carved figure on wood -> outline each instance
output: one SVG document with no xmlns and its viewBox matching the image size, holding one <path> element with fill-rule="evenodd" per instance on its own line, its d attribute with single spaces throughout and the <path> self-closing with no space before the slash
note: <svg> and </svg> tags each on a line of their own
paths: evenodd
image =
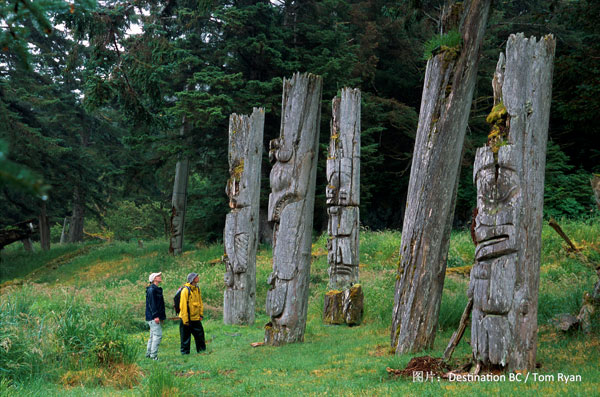
<svg viewBox="0 0 600 397">
<path fill-rule="evenodd" d="M 534 38 L 525 38 L 523 34 L 511 35 L 507 41 L 506 56 L 500 55 L 493 81 L 495 104 L 487 120 L 492 126 L 487 145 L 478 149 L 476 153 L 473 178 L 477 189 L 477 209 L 474 232 L 476 262 L 472 270 L 468 294 L 473 300 L 471 343 L 473 354 L 479 368 L 514 370 L 533 370 L 536 364 L 537 310 L 539 279 L 545 159 L 551 96 L 552 68 L 555 46 L 554 36 L 549 35 L 538 41 Z"/>
<path fill-rule="evenodd" d="M 325 322 L 332 324 L 346 322 L 350 324 L 359 324 L 362 318 L 363 296 L 361 287 L 350 295 L 349 288 L 359 280 L 358 268 L 359 262 L 359 215 L 360 181 L 360 137 L 361 95 L 358 89 L 343 88 L 339 97 L 335 97 L 332 102 L 332 112 L 331 131 L 326 170 L 327 174 L 326 201 L 328 205 L 327 211 L 329 216 L 328 229 L 329 236 L 327 244 L 328 252 L 329 291 L 325 295 L 323 318 Z M 361 308 L 353 314 L 343 312 L 351 306 Z M 348 297 L 345 305 L 341 295 Z M 350 304 L 348 299 L 354 300 Z M 343 320 L 349 317 L 349 321 Z"/>
<path fill-rule="evenodd" d="M 273 226 L 273 271 L 268 278 L 270 288 L 267 293 L 266 312 L 272 319 L 265 327 L 265 342 L 274 346 L 303 340 L 306 321 L 311 252 L 312 224 L 316 175 L 322 80 L 320 76 L 296 73 L 291 79 L 284 79 L 283 89 L 281 129 L 280 137 L 270 142 L 269 159 L 275 162 L 270 175 L 271 193 L 269 197 L 268 220 Z"/>
<path fill-rule="evenodd" d="M 230 177 L 227 183 L 226 192 L 229 198 L 229 205 L 232 210 L 226 217 L 224 236 L 225 253 L 222 258 L 226 272 L 224 278 L 226 289 L 224 295 L 224 322 L 228 324 L 250 324 L 254 322 L 255 315 L 256 263 L 256 253 L 258 242 L 259 205 L 260 187 L 260 174 L 262 155 L 262 141 L 264 125 L 264 110 L 255 108 L 251 116 L 231 114 L 229 122 L 229 167 Z"/>
</svg>

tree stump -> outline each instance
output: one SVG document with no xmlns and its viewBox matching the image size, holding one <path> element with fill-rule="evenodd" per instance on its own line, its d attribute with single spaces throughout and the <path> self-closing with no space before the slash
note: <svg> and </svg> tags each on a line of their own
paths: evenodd
<svg viewBox="0 0 600 397">
<path fill-rule="evenodd" d="M 526 39 L 522 33 L 508 37 L 505 59 L 502 53 L 497 66 L 494 88 L 497 102 L 487 119 L 493 125 L 487 145 L 477 150 L 474 167 L 473 176 L 477 189 L 477 201 L 475 265 L 472 270 L 468 294 L 473 300 L 471 343 L 474 359 L 484 368 L 500 368 L 510 370 L 533 370 L 536 364 L 538 295 L 545 163 L 551 96 L 551 88 L 555 42 L 553 35 L 544 36 L 539 42 L 534 38 Z"/>
<path fill-rule="evenodd" d="M 344 291 L 336 290 L 330 290 L 325 293 L 324 300 L 323 321 L 328 324 L 344 324 L 345 318 L 343 311 L 343 305 Z"/>
<path fill-rule="evenodd" d="M 325 294 L 323 316 L 324 322 L 331 324 L 342 324 L 346 316 L 344 306 L 337 296 L 350 294 L 349 288 L 358 281 L 359 247 L 360 168 L 361 95 L 358 89 L 343 88 L 340 96 L 332 99 L 332 115 L 330 141 L 326 166 L 327 177 L 326 200 L 328 207 L 328 241 L 329 285 L 330 291 Z M 362 308 L 363 301 L 354 303 Z"/>
<path fill-rule="evenodd" d="M 392 321 L 391 344 L 397 355 L 433 347 L 437 326 L 458 182 L 462 150 L 477 74 L 479 56 L 489 12 L 491 0 L 474 0 L 466 3 L 462 18 L 448 18 L 448 20 L 464 20 L 460 29 L 463 42 L 461 46 L 443 49 L 428 61 L 426 71 L 417 132 L 413 155 L 403 228 Z M 458 4 L 450 9 L 454 11 L 461 9 Z"/>
<path fill-rule="evenodd" d="M 226 192 L 229 198 L 229 205 L 232 210 L 226 217 L 224 236 L 225 253 L 222 259 L 226 267 L 223 318 L 225 324 L 253 324 L 255 317 L 256 265 L 256 254 L 258 243 L 260 184 L 264 122 L 264 109 L 255 108 L 251 116 L 232 114 L 229 119 L 229 167 L 230 177 L 227 183 Z"/>
<path fill-rule="evenodd" d="M 351 325 L 359 325 L 362 321 L 364 310 L 364 296 L 361 284 L 356 284 L 349 288 L 345 290 L 343 294 L 343 308 L 344 320 L 346 324 Z"/>
<path fill-rule="evenodd" d="M 327 324 L 338 324 L 359 325 L 362 321 L 364 309 L 364 296 L 361 284 L 356 284 L 342 291 L 338 290 L 331 290 L 326 293 L 324 299 L 323 321 Z"/>
<path fill-rule="evenodd" d="M 265 343 L 272 345 L 279 345 L 303 340 L 306 323 L 310 269 L 312 231 L 320 120 L 322 81 L 320 76 L 296 73 L 291 79 L 284 79 L 280 137 L 271 141 L 269 155 L 270 159 L 275 162 L 270 175 L 270 183 L 272 191 L 269 197 L 268 219 L 273 225 L 273 270 L 268 279 L 271 288 L 267 291 L 266 312 L 272 319 L 265 327 Z"/>
</svg>

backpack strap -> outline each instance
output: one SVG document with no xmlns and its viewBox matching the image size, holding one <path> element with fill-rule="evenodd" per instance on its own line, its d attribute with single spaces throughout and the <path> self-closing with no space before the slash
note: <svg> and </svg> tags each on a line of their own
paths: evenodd
<svg viewBox="0 0 600 397">
<path fill-rule="evenodd" d="M 188 310 L 188 321 L 191 322 L 190 306 L 189 303 L 191 295 L 191 288 L 187 286 L 185 286 L 188 290 L 188 296 L 187 300 Z"/>
</svg>

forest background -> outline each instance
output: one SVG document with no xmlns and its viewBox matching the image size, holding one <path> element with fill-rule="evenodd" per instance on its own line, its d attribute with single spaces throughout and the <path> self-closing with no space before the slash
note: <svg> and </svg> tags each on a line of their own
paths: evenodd
<svg viewBox="0 0 600 397">
<path fill-rule="evenodd" d="M 189 181 L 185 236 L 188 242 L 220 240 L 228 207 L 224 191 L 227 179 L 228 121 L 229 113 L 250 114 L 254 106 L 266 108 L 264 147 L 279 134 L 282 80 L 300 70 L 324 76 L 318 180 L 314 225 L 318 232 L 326 228 L 325 193 L 325 165 L 332 97 L 345 85 L 362 90 L 361 225 L 371 230 L 401 229 L 426 62 L 425 47 L 435 50 L 444 1 L 389 1 L 367 0 L 283 1 L 155 0 L 115 1 L 11 0 L 0 3 L 0 158 L 4 174 L 0 188 L 0 228 L 46 213 L 50 220 L 53 242 L 59 241 L 64 217 L 71 216 L 75 207 L 84 209 L 86 233 L 106 239 L 151 239 L 168 235 L 175 162 L 182 157 L 190 158 L 191 170 Z M 471 173 L 475 149 L 485 143 L 490 127 L 484 121 L 493 104 L 491 80 L 498 56 L 511 32 L 539 37 L 552 32 L 557 40 L 547 160 L 544 217 L 589 218 L 595 207 L 589 178 L 600 171 L 599 123 L 600 101 L 600 2 L 589 0 L 496 0 L 486 34 L 464 150 L 454 224 L 457 229 L 469 224 L 476 197 Z M 265 149 L 262 170 L 261 208 L 267 208 L 270 167 Z M 190 127 L 180 134 L 184 116 Z"/>
</svg>

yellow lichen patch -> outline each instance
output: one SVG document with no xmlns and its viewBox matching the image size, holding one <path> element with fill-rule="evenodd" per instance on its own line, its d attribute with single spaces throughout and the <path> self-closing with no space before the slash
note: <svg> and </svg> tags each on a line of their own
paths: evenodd
<svg viewBox="0 0 600 397">
<path fill-rule="evenodd" d="M 337 295 L 342 293 L 342 291 L 338 290 L 331 290 L 327 292 L 326 293 L 327 296 L 332 296 Z"/>
<path fill-rule="evenodd" d="M 239 180 L 244 170 L 244 159 L 241 159 L 232 167 L 231 174 L 232 179 Z"/>
<path fill-rule="evenodd" d="M 500 102 L 496 105 L 495 105 L 490 113 L 486 118 L 486 122 L 490 124 L 495 124 L 499 121 L 503 119 L 506 119 L 508 113 L 506 108 L 503 103 L 504 102 Z"/>
<path fill-rule="evenodd" d="M 509 115 L 506 108 L 502 102 L 501 102 L 494 106 L 490 114 L 486 117 L 486 121 L 492 125 L 491 131 L 488 135 L 487 146 L 490 147 L 494 154 L 498 153 L 499 148 L 507 144 L 508 134 Z"/>
</svg>

